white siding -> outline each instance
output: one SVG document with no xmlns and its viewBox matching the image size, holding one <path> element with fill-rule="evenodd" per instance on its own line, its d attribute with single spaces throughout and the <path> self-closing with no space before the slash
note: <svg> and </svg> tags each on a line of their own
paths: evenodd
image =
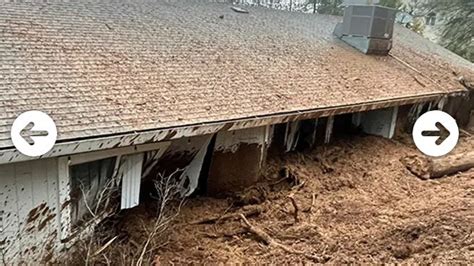
<svg viewBox="0 0 474 266">
<path fill-rule="evenodd" d="M 135 207 L 139 204 L 140 188 L 141 179 L 142 175 L 143 157 L 143 152 L 138 154 L 123 156 L 122 171 L 123 171 L 122 182 L 121 208 L 122 209 L 127 209 Z"/>
<path fill-rule="evenodd" d="M 57 243 L 60 206 L 59 207 L 58 184 L 58 168 L 57 159 L 53 158 L 5 165 L 0 165 L 0 202 L 3 213 L 0 226 L 0 243 L 4 243 L 0 248 L 5 252 L 7 259 L 18 261 L 34 261 L 48 256 L 53 250 L 54 244 Z"/>
</svg>

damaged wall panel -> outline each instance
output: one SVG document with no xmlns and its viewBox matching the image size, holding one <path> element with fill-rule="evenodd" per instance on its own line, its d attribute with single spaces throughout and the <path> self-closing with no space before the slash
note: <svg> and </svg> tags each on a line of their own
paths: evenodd
<svg viewBox="0 0 474 266">
<path fill-rule="evenodd" d="M 189 164 L 184 170 L 181 176 L 183 190 L 181 192 L 181 196 L 190 196 L 195 190 L 198 186 L 199 180 L 205 157 L 207 153 L 209 144 L 211 140 L 212 136 L 208 136 L 206 141 L 202 145 L 200 149 Z"/>
<path fill-rule="evenodd" d="M 71 219 L 74 225 L 79 225 L 81 224 L 95 215 L 94 211 L 98 202 L 97 201 L 98 196 L 104 189 L 104 187 L 108 180 L 113 176 L 116 163 L 116 157 L 110 157 L 102 159 L 70 166 L 69 172 L 71 185 Z"/>
<path fill-rule="evenodd" d="M 151 179 L 156 178 L 159 173 L 167 175 L 172 173 L 179 169 L 184 170 L 190 163 L 196 155 L 201 149 L 209 140 L 212 135 L 205 135 L 196 137 L 188 138 L 184 138 L 173 140 L 162 156 L 160 156 L 160 162 L 167 162 L 161 164 L 156 160 L 151 160 L 147 159 L 145 163 L 146 165 L 150 165 L 145 170 L 144 178 Z"/>
<path fill-rule="evenodd" d="M 334 116 L 329 116 L 328 118 L 327 116 L 327 121 L 326 125 L 325 134 L 324 143 L 327 144 L 331 141 L 333 132 L 334 120 Z"/>
<path fill-rule="evenodd" d="M 79 238 L 87 236 L 90 231 L 92 225 L 100 221 L 102 215 L 90 220 L 90 213 L 85 205 L 85 201 L 75 198 L 79 182 L 75 176 L 74 168 L 81 165 L 83 170 L 87 167 L 89 176 L 84 179 L 89 181 L 81 184 L 85 185 L 86 183 L 95 184 L 89 188 L 94 188 L 89 192 L 88 201 L 89 207 L 94 206 L 96 197 L 91 197 L 98 195 L 93 191 L 99 191 L 103 185 L 104 181 L 108 181 L 109 185 L 115 188 L 120 185 L 119 179 L 117 178 L 119 170 L 130 154 L 136 154 L 153 153 L 158 154 L 158 159 L 169 146 L 171 142 L 160 142 L 112 149 L 101 151 L 83 153 L 66 157 L 60 157 L 57 159 L 58 163 L 58 184 L 59 194 L 60 216 L 57 222 L 60 232 L 58 239 L 63 247 L 67 248 L 74 244 Z M 103 160 L 109 161 L 111 163 L 103 164 L 98 171 L 94 171 L 94 165 Z M 80 218 L 82 222 L 87 222 L 82 226 L 75 226 Z M 78 215 L 78 213 L 89 214 L 89 217 Z M 109 179 L 114 176 L 114 179 Z M 84 173 L 85 171 L 78 171 Z"/>
<path fill-rule="evenodd" d="M 139 204 L 140 191 L 140 187 L 142 175 L 142 171 L 144 154 L 142 153 L 137 154 L 122 156 L 120 172 L 122 177 L 121 202 L 121 209 L 127 209 L 135 207 Z"/>
<path fill-rule="evenodd" d="M 232 131 L 224 131 L 217 134 L 208 180 L 208 184 L 207 190 L 210 195 L 216 195 L 224 192 L 237 190 L 251 185 L 258 181 L 258 179 L 268 145 L 266 142 L 270 138 L 266 135 L 271 133 L 266 126 L 262 127 Z"/>
</svg>

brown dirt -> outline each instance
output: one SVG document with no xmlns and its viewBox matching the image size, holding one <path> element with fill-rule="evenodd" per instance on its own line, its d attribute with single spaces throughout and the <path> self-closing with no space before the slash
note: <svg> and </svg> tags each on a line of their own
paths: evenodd
<svg viewBox="0 0 474 266">
<path fill-rule="evenodd" d="M 196 198 L 188 200 L 166 235 L 161 236 L 166 240 L 148 255 L 160 264 L 205 263 L 288 263 L 325 262 L 334 264 L 343 263 L 474 263 L 474 170 L 435 180 L 420 180 L 409 172 L 400 161 L 402 157 L 419 153 L 411 146 L 403 143 L 403 139 L 396 141 L 373 137 L 354 137 L 350 139 L 340 140 L 329 146 L 319 147 L 310 152 L 289 154 L 278 157 L 270 157 L 261 183 L 237 195 L 226 199 Z M 238 212 L 252 204 L 257 204 L 264 209 L 261 214 L 248 217 L 249 223 L 262 229 L 276 241 L 296 251 L 319 258 L 315 260 L 301 254 L 290 253 L 274 246 L 267 246 L 245 230 L 241 219 L 230 219 L 211 224 L 190 224 L 202 218 Z M 145 205 L 126 215 L 121 221 L 120 229 L 128 236 L 115 244 L 117 246 L 146 241 L 147 223 L 152 223 L 152 216 Z M 474 138 L 464 137 L 456 152 L 474 149 Z M 294 208 L 289 196 L 294 198 L 299 210 L 297 223 L 294 218 Z"/>
</svg>

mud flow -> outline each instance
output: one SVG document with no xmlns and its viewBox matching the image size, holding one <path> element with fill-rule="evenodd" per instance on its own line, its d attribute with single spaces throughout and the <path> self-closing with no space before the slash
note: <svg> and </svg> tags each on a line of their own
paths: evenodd
<svg viewBox="0 0 474 266">
<path fill-rule="evenodd" d="M 340 139 L 328 146 L 320 146 L 311 151 L 292 153 L 279 156 L 269 155 L 261 182 L 243 191 L 220 199 L 195 196 L 174 207 L 175 217 L 161 230 L 150 239 L 156 220 L 156 205 L 152 199 L 136 208 L 108 220 L 97 230 L 90 254 L 100 251 L 91 261 L 98 264 L 136 264 L 140 258 L 143 264 L 234 263 L 266 264 L 323 263 L 469 263 L 474 263 L 474 169 L 435 179 L 423 179 L 408 170 L 403 159 L 421 155 L 406 139 L 389 140 L 365 135 Z M 472 136 L 464 135 L 454 153 L 463 154 L 474 150 L 474 140 Z M 88 253 L 81 249 L 74 254 L 76 258 Z M 145 242 L 149 248 L 142 253 Z"/>
</svg>

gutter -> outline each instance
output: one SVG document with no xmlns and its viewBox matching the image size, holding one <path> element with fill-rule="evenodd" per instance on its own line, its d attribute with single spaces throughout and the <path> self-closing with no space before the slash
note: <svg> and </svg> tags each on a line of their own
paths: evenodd
<svg viewBox="0 0 474 266">
<path fill-rule="evenodd" d="M 257 116 L 226 120 L 215 121 L 206 123 L 193 124 L 133 132 L 127 132 L 119 134 L 107 135 L 58 141 L 49 153 L 39 157 L 29 157 L 22 154 L 13 147 L 0 150 L 0 164 L 18 162 L 46 158 L 66 156 L 82 153 L 127 147 L 133 146 L 135 150 L 140 150 L 140 145 L 172 140 L 187 137 L 212 134 L 222 131 L 229 131 L 290 122 L 299 120 L 312 119 L 349 113 L 353 113 L 404 105 L 425 102 L 434 101 L 439 102 L 440 100 L 449 96 L 457 96 L 466 93 L 466 90 L 450 93 L 439 93 L 425 94 L 416 96 L 393 98 L 355 104 L 310 109 L 298 111 L 275 113 L 267 115 Z"/>
</svg>

